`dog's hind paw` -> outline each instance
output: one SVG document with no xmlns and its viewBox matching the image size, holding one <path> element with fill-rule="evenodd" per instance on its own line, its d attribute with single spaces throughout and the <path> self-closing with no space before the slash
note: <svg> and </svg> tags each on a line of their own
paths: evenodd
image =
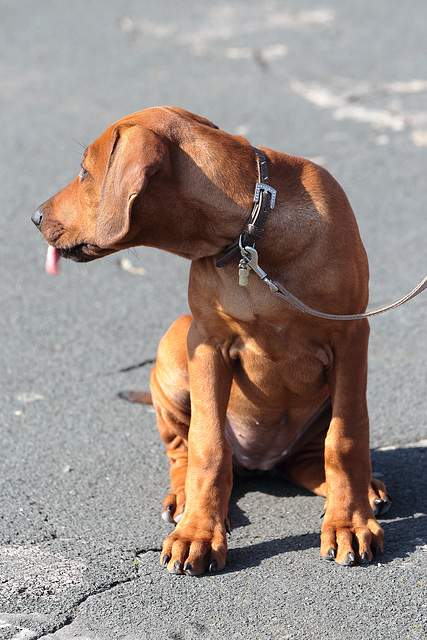
<svg viewBox="0 0 427 640">
<path fill-rule="evenodd" d="M 369 500 L 375 516 L 383 515 L 391 508 L 392 501 L 390 497 L 387 493 L 384 483 L 376 478 L 372 478 L 371 480 L 369 492 Z"/>
<path fill-rule="evenodd" d="M 175 512 L 173 503 L 169 503 L 163 511 L 162 514 L 162 519 L 166 522 L 177 524 L 182 517 L 184 512 L 185 506 L 185 504 L 182 508 L 182 511 L 176 515 L 174 515 Z"/>
<path fill-rule="evenodd" d="M 177 524 L 183 516 L 185 508 L 185 500 L 186 498 L 184 490 L 176 493 L 170 493 L 165 499 L 163 504 L 163 508 L 161 516 L 164 521 L 173 524 Z"/>
<path fill-rule="evenodd" d="M 374 502 L 373 511 L 375 516 L 380 516 L 386 513 L 390 509 L 392 502 L 390 496 L 386 496 L 388 497 L 384 499 L 378 498 L 376 498 Z"/>
</svg>

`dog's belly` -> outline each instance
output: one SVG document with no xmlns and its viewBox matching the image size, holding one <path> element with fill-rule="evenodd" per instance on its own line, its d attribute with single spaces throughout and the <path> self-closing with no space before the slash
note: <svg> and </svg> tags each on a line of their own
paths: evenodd
<svg viewBox="0 0 427 640">
<path fill-rule="evenodd" d="M 249 431 L 243 424 L 227 416 L 226 423 L 226 439 L 232 450 L 233 456 L 233 464 L 251 470 L 267 470 L 271 469 L 282 461 L 288 454 L 289 446 L 291 442 L 284 426 L 285 419 L 282 424 L 278 424 L 276 429 L 273 428 L 267 432 L 256 433 L 252 430 Z"/>
<path fill-rule="evenodd" d="M 325 367 L 329 360 L 325 351 L 320 348 L 291 340 L 289 333 L 285 337 L 277 335 L 275 351 L 267 350 L 269 334 L 262 334 L 256 341 L 251 338 L 235 342 L 231 351 L 235 363 L 234 376 L 227 412 L 225 437 L 232 450 L 234 464 L 252 470 L 269 470 L 292 455 L 319 432 L 317 418 L 329 402 L 329 390 L 326 382 Z"/>
<path fill-rule="evenodd" d="M 322 424 L 319 424 L 316 418 L 324 412 L 330 402 L 329 397 L 313 415 L 301 425 L 294 424 L 285 416 L 267 428 L 256 421 L 250 426 L 228 414 L 226 420 L 225 432 L 227 441 L 232 450 L 233 458 L 233 464 L 238 467 L 243 467 L 250 470 L 269 470 L 282 462 L 302 448 L 310 439 L 316 436 L 322 428 Z"/>
</svg>

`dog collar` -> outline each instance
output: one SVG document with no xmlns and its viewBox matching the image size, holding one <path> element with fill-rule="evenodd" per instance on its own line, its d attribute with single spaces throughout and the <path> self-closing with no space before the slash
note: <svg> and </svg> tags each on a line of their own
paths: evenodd
<svg viewBox="0 0 427 640">
<path fill-rule="evenodd" d="M 225 253 L 216 261 L 216 266 L 220 268 L 228 266 L 241 257 L 241 247 L 254 247 L 255 241 L 261 237 L 264 231 L 264 226 L 267 220 L 270 210 L 274 208 L 276 197 L 276 190 L 269 185 L 269 177 L 267 159 L 263 151 L 253 147 L 257 157 L 258 173 L 258 181 L 256 184 L 254 196 L 254 202 L 251 214 L 240 236 L 230 245 L 225 249 Z"/>
</svg>

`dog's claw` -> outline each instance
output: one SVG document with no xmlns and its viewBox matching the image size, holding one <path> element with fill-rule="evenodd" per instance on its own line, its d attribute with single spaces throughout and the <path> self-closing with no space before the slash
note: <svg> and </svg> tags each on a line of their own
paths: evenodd
<svg viewBox="0 0 427 640">
<path fill-rule="evenodd" d="M 376 546 L 375 545 L 372 549 L 373 556 L 377 556 L 380 555 L 381 551 L 380 547 Z"/>
<path fill-rule="evenodd" d="M 369 562 L 368 552 L 364 551 L 361 553 L 361 562 L 364 564 Z"/>
<path fill-rule="evenodd" d="M 166 553 L 161 560 L 161 563 L 163 567 L 167 566 L 168 562 L 169 563 L 170 558 Z"/>
<path fill-rule="evenodd" d="M 355 564 L 355 556 L 353 552 L 349 552 L 347 555 L 347 558 L 343 561 L 345 562 L 338 563 L 342 566 L 351 566 Z"/>
<path fill-rule="evenodd" d="M 176 524 L 180 521 L 184 513 L 185 508 L 185 504 L 184 506 L 181 513 L 176 516 L 175 517 L 171 522 L 174 522 Z"/>
<path fill-rule="evenodd" d="M 389 497 L 387 495 L 387 500 L 386 498 L 380 499 L 382 498 L 377 498 L 374 503 L 375 505 L 373 509 L 374 513 L 374 515 L 381 515 L 386 513 L 389 509 L 391 505 L 391 501 Z"/>
<path fill-rule="evenodd" d="M 166 509 L 162 512 L 162 519 L 167 522 L 172 523 L 175 521 L 172 519 L 171 512 L 173 509 L 173 505 L 172 503 L 168 505 L 167 505 Z"/>
<path fill-rule="evenodd" d="M 185 573 L 190 576 L 194 576 L 195 574 L 192 566 L 191 563 L 187 562 L 184 565 L 183 569 L 184 573 Z"/>
<path fill-rule="evenodd" d="M 170 572 L 176 574 L 181 574 L 182 572 L 182 566 L 180 561 L 176 561 L 174 564 L 173 570 Z"/>
<path fill-rule="evenodd" d="M 330 560 L 334 560 L 336 556 L 336 552 L 334 548 L 330 548 L 327 554 L 327 555 L 324 556 L 324 559 L 330 561 Z"/>
<path fill-rule="evenodd" d="M 218 565 L 216 559 L 212 560 L 209 566 L 209 572 L 212 573 L 218 571 Z"/>
</svg>

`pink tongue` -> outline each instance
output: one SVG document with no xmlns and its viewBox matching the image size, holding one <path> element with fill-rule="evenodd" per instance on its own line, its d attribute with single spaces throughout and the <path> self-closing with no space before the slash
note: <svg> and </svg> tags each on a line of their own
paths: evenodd
<svg viewBox="0 0 427 640">
<path fill-rule="evenodd" d="M 59 275 L 59 266 L 58 264 L 60 259 L 60 255 L 58 249 L 53 247 L 49 245 L 48 247 L 45 265 L 45 270 L 47 274 L 52 275 Z"/>
</svg>

